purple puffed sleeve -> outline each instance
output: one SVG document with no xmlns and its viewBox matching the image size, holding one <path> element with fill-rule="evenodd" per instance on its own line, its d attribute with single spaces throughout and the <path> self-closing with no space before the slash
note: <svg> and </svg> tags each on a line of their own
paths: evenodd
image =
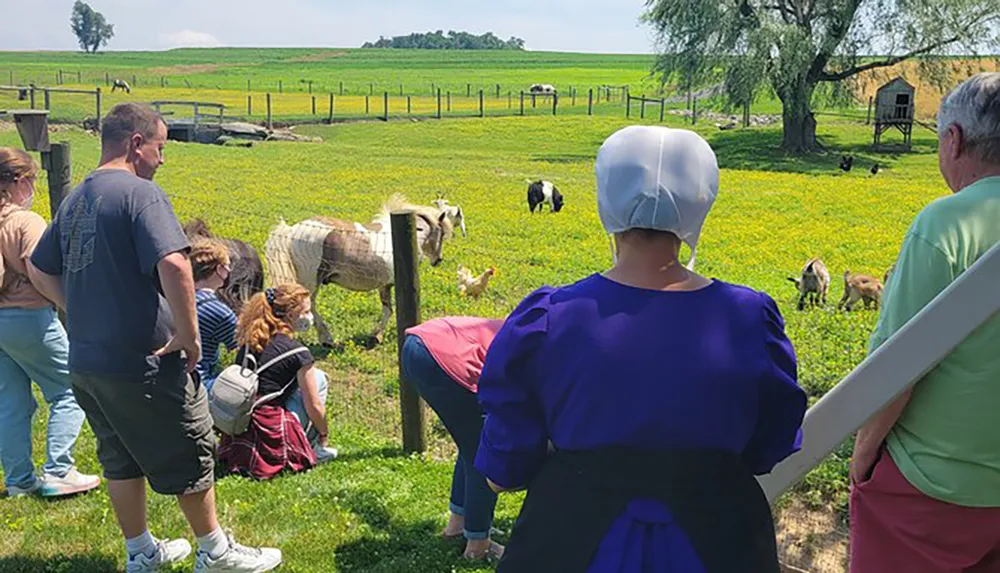
<svg viewBox="0 0 1000 573">
<path fill-rule="evenodd" d="M 758 402 L 757 423 L 743 456 L 749 466 L 756 475 L 769 473 L 776 464 L 801 448 L 802 435 L 801 426 L 806 408 L 806 395 L 797 382 L 797 361 L 792 343 L 785 334 L 784 321 L 774 301 L 768 295 L 761 293 L 761 299 L 763 304 L 764 342 L 762 350 L 764 363 L 763 373 L 758 382 Z"/>
<path fill-rule="evenodd" d="M 527 297 L 506 320 L 489 347 L 478 386 L 478 400 L 485 414 L 484 426 L 474 466 L 495 484 L 508 489 L 522 488 L 540 468 L 546 458 L 547 432 L 543 408 L 534 389 L 538 382 L 534 367 L 534 356 L 544 340 L 547 328 L 549 299 L 553 289 L 544 286 Z"/>
</svg>

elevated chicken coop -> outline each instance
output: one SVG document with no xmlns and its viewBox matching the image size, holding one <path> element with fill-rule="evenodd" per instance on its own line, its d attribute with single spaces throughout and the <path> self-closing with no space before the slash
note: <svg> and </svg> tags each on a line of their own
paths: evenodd
<svg viewBox="0 0 1000 573">
<path fill-rule="evenodd" d="M 896 129 L 902 133 L 904 139 L 903 144 L 906 150 L 911 149 L 915 107 L 915 87 L 907 82 L 901 77 L 897 77 L 877 90 L 875 98 L 875 108 L 874 147 L 877 149 L 883 146 L 882 137 L 889 130 Z"/>
</svg>

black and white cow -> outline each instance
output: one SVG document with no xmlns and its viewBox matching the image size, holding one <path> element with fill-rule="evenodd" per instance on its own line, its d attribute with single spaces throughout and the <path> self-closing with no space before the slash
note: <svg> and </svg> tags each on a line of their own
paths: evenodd
<svg viewBox="0 0 1000 573">
<path fill-rule="evenodd" d="M 536 207 L 539 213 L 543 204 L 548 204 L 550 207 L 550 212 L 559 212 L 563 206 L 564 200 L 562 195 L 556 187 L 551 182 L 543 180 L 537 180 L 539 181 L 529 182 L 527 197 L 530 210 L 532 213 L 536 212 Z"/>
<path fill-rule="evenodd" d="M 112 93 L 119 89 L 124 91 L 129 94 L 131 94 L 131 87 L 128 82 L 122 79 L 117 78 L 113 81 L 112 88 Z"/>
<path fill-rule="evenodd" d="M 529 92 L 533 94 L 552 94 L 556 93 L 556 89 L 553 85 L 549 84 L 532 84 L 529 89 Z"/>
</svg>

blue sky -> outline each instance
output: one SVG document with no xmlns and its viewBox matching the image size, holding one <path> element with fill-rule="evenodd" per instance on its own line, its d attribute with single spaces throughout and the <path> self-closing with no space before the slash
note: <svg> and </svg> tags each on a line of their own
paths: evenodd
<svg viewBox="0 0 1000 573">
<path fill-rule="evenodd" d="M 157 50 L 180 46 L 359 47 L 364 41 L 417 31 L 458 30 L 480 33 L 490 31 L 504 39 L 514 35 L 525 39 L 528 50 L 616 53 L 649 53 L 655 50 L 650 29 L 637 21 L 644 8 L 644 0 L 245 0 L 89 0 L 90 5 L 115 25 L 116 36 L 107 48 L 117 50 Z M 0 0 L 0 12 L 6 22 L 22 22 L 26 25 L 5 25 L 0 37 L 0 50 L 70 50 L 78 47 L 68 25 L 73 0 Z"/>
</svg>

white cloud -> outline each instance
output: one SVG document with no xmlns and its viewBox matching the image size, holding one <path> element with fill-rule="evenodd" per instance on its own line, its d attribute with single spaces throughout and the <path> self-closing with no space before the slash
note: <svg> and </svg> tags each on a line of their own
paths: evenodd
<svg viewBox="0 0 1000 573">
<path fill-rule="evenodd" d="M 179 31 L 159 34 L 159 41 L 160 45 L 166 48 L 187 47 L 218 47 L 222 46 L 222 42 L 212 34 L 186 29 Z"/>
</svg>

